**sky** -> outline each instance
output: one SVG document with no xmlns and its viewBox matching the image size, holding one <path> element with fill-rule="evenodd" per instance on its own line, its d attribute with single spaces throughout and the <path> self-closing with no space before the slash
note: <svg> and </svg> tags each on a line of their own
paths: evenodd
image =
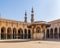
<svg viewBox="0 0 60 48">
<path fill-rule="evenodd" d="M 60 0 L 0 0 L 0 18 L 10 19 L 11 20 L 24 21 L 24 15 L 26 10 L 27 14 L 28 20 L 27 18 L 28 22 L 30 22 L 31 16 L 31 11 L 33 6 L 34 12 L 34 20 L 37 21 L 50 21 L 58 19 L 60 19 Z"/>
</svg>

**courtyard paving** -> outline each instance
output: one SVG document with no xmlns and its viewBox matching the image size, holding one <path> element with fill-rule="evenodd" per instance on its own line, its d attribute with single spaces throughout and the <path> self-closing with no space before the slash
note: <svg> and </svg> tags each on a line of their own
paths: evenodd
<svg viewBox="0 0 60 48">
<path fill-rule="evenodd" d="M 0 42 L 0 48 L 60 48 L 60 41 L 27 41 L 25 42 Z"/>
</svg>

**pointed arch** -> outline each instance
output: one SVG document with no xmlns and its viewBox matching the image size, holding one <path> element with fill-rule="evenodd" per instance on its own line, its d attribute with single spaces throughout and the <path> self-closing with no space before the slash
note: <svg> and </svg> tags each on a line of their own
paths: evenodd
<svg viewBox="0 0 60 48">
<path fill-rule="evenodd" d="M 31 37 L 31 32 L 29 28 L 28 33 L 28 39 L 32 38 Z"/>
<path fill-rule="evenodd" d="M 16 28 L 13 28 L 13 39 L 16 39 L 16 34 L 17 36 L 16 32 L 17 32 Z"/>
<path fill-rule="evenodd" d="M 6 39 L 6 29 L 7 28 L 3 27 L 1 29 L 1 39 Z"/>
<path fill-rule="evenodd" d="M 53 29 L 51 27 L 50 32 L 50 38 L 53 38 Z"/>
<path fill-rule="evenodd" d="M 27 39 L 27 29 L 24 29 L 24 38 Z"/>
<path fill-rule="evenodd" d="M 12 32 L 10 27 L 8 27 L 7 30 L 7 39 L 11 39 L 12 35 L 11 37 L 11 32 Z"/>
<path fill-rule="evenodd" d="M 47 29 L 46 36 L 46 38 L 49 38 L 49 29 Z"/>
<path fill-rule="evenodd" d="M 60 27 L 59 29 L 59 39 L 60 37 Z"/>
<path fill-rule="evenodd" d="M 57 28 L 55 28 L 54 31 L 54 38 L 58 38 Z"/>
<path fill-rule="evenodd" d="M 18 30 L 18 39 L 23 39 L 23 31 L 20 27 Z"/>
<path fill-rule="evenodd" d="M 37 27 L 36 30 L 37 33 L 41 32 L 40 27 Z"/>
</svg>

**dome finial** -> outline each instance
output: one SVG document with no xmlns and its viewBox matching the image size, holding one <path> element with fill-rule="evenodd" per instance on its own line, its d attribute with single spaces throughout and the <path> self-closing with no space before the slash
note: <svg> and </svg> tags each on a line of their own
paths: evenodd
<svg viewBox="0 0 60 48">
<path fill-rule="evenodd" d="M 34 10 L 32 6 L 32 11 L 31 11 L 33 14 Z"/>
</svg>

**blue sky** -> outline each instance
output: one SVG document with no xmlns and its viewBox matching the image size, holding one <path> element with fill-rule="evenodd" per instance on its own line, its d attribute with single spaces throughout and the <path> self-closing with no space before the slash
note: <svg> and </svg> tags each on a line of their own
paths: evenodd
<svg viewBox="0 0 60 48">
<path fill-rule="evenodd" d="M 26 9 L 27 12 L 28 22 L 30 22 L 31 16 L 31 11 L 33 5 L 34 11 L 34 17 L 35 21 L 43 21 L 41 20 L 46 21 L 50 21 L 58 19 L 60 19 L 60 0 L 0 0 L 0 10 L 1 18 L 12 19 L 13 20 L 24 21 L 24 14 Z"/>
</svg>

